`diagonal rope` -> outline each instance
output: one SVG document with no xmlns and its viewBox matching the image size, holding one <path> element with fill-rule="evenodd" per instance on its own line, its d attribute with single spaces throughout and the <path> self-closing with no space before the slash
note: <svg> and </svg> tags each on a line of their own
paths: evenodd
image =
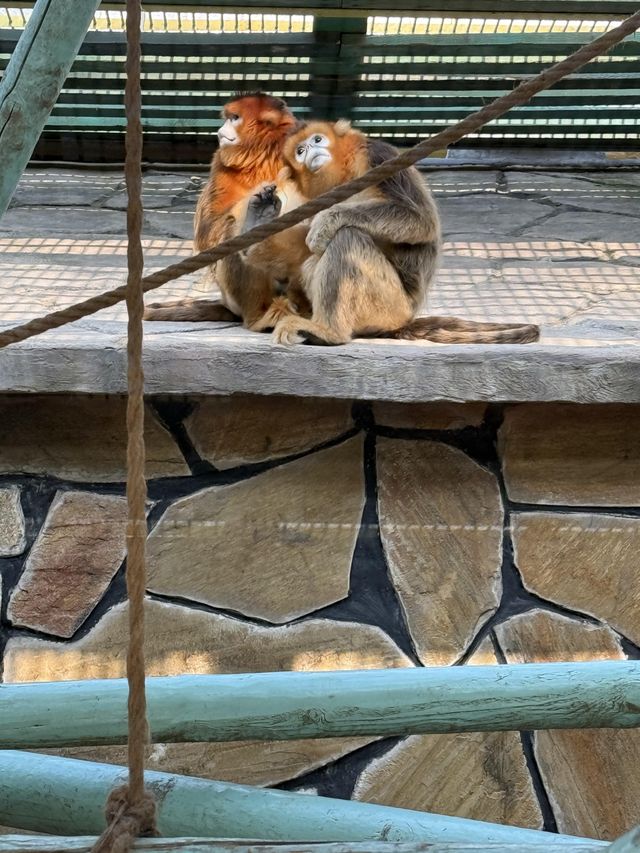
<svg viewBox="0 0 640 853">
<path fill-rule="evenodd" d="M 126 299 L 128 316 L 127 481 L 128 518 L 126 576 L 129 605 L 129 641 L 127 654 L 128 704 L 128 784 L 112 790 L 107 801 L 106 810 L 108 826 L 94 848 L 95 853 L 126 853 L 138 836 L 156 835 L 154 797 L 144 786 L 144 767 L 148 730 L 146 714 L 144 641 L 144 600 L 146 581 L 145 548 L 147 535 L 144 424 L 144 376 L 142 363 L 144 306 L 142 280 L 144 262 L 141 239 L 143 215 L 141 162 L 142 148 L 140 62 L 141 54 L 141 0 L 127 0 L 127 48 L 125 106 L 127 119 L 125 176 L 128 195 L 127 216 L 128 243 L 127 248 L 128 273 Z"/>
<path fill-rule="evenodd" d="M 569 57 L 521 84 L 515 89 L 441 132 L 424 140 L 414 147 L 372 169 L 361 177 L 339 186 L 272 221 L 222 243 L 213 249 L 202 252 L 142 278 L 143 289 L 146 293 L 182 276 L 191 273 L 274 235 L 380 182 L 417 162 L 437 150 L 451 145 L 517 106 L 521 105 L 567 76 L 577 71 L 592 60 L 608 51 L 640 27 L 640 9 L 613 29 L 581 48 Z M 126 297 L 126 287 L 119 287 L 0 333 L 0 348 L 26 339 L 74 321 L 116 304 Z"/>
</svg>

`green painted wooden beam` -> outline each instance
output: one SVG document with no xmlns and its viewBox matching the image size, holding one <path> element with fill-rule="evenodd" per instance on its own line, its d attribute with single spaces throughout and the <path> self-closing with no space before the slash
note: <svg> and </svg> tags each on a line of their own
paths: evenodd
<svg viewBox="0 0 640 853">
<path fill-rule="evenodd" d="M 577 838 L 515 827 L 369 804 L 245 786 L 156 772 L 147 772 L 144 780 L 154 793 L 158 804 L 158 828 L 161 835 L 169 838 L 188 836 L 292 841 L 382 841 L 497 843 L 517 844 L 544 843 L 547 850 L 582 841 Z M 109 791 L 124 780 L 126 771 L 120 767 L 27 752 L 0 750 L 0 824 L 55 834 L 99 834 L 105 826 L 104 805 Z M 586 844 L 594 844 L 593 839 L 581 839 Z"/>
<path fill-rule="evenodd" d="M 638 853 L 640 850 L 640 824 L 617 840 L 609 847 L 610 853 Z"/>
<path fill-rule="evenodd" d="M 262 740 L 449 732 L 640 726 L 640 661 L 609 662 L 396 669 L 349 672 L 293 672 L 148 678 L 147 683 L 148 714 L 153 742 Z M 51 746 L 124 743 L 126 738 L 127 685 L 124 679 L 92 681 L 0 685 L 0 748 L 34 748 Z"/>
<path fill-rule="evenodd" d="M 250 842 L 227 840 L 187 838 L 137 839 L 132 848 L 135 851 L 144 851 L 148 853 L 544 853 L 545 847 L 541 844 L 472 844 L 447 843 L 395 842 L 379 841 L 299 844 Z M 90 853 L 98 837 L 23 836 L 0 836 L 0 853 Z M 593 853 L 607 849 L 598 844 L 573 844 L 569 842 L 562 847 L 563 853 Z"/>
<path fill-rule="evenodd" d="M 4 213 L 53 107 L 100 0 L 38 0 L 13 54 L 0 85 L 0 156 L 2 163 L 0 174 L 0 216 Z"/>
</svg>

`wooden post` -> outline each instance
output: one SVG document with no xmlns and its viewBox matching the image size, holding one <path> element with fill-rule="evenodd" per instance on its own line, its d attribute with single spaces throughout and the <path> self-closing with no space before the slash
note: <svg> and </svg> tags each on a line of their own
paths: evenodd
<svg viewBox="0 0 640 853">
<path fill-rule="evenodd" d="M 100 0 L 38 0 L 15 49 L 0 85 L 0 156 L 2 163 L 0 174 L 0 216 L 4 214 L 62 87 Z"/>
<path fill-rule="evenodd" d="M 640 850 L 640 824 L 633 829 L 615 841 L 610 847 L 610 853 L 638 853 Z"/>
<path fill-rule="evenodd" d="M 640 661 L 396 669 L 353 672 L 294 672 L 153 678 L 147 680 L 151 737 L 154 742 L 257 740 L 271 740 L 339 736 L 397 735 L 423 733 L 640 726 Z M 122 743 L 126 741 L 127 687 L 123 679 L 93 681 L 0 685 L 0 748 L 40 748 L 50 746 Z"/>
<path fill-rule="evenodd" d="M 161 836 L 172 838 L 189 836 L 292 841 L 389 841 L 542 844 L 544 850 L 560 849 L 567 843 L 599 844 L 592 839 L 584 839 L 480 821 L 424 813 L 396 808 L 245 786 L 157 772 L 146 772 L 144 781 L 154 793 L 158 804 L 158 828 Z M 28 752 L 0 750 L 0 824 L 54 834 L 99 834 L 104 827 L 104 802 L 109 791 L 124 780 L 126 770 L 121 767 Z"/>
<path fill-rule="evenodd" d="M 134 841 L 132 850 L 142 853 L 546 853 L 542 844 L 480 844 L 440 843 L 436 845 L 419 842 L 392 842 L 380 841 L 297 844 L 268 843 L 194 838 L 173 838 L 141 839 Z M 0 853 L 91 853 L 97 837 L 73 837 L 8 835 L 0 837 Z M 591 844 L 579 843 L 568 843 L 562 847 L 562 853 L 601 853 L 603 846 L 596 842 Z"/>
</svg>

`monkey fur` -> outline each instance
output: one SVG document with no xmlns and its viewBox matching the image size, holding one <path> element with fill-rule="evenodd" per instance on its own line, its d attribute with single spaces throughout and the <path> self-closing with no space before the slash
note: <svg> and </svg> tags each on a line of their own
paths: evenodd
<svg viewBox="0 0 640 853">
<path fill-rule="evenodd" d="M 259 92 L 241 95 L 225 105 L 223 112 L 224 123 L 218 132 L 220 145 L 213 157 L 209 178 L 198 200 L 194 225 L 194 249 L 199 252 L 213 247 L 242 232 L 249 201 L 256 186 L 275 179 L 283 165 L 282 150 L 286 136 L 295 127 L 296 121 L 283 100 Z M 144 318 L 148 320 L 199 321 L 242 321 L 247 328 L 259 330 L 273 325 L 273 318 L 289 311 L 287 300 L 273 298 L 278 296 L 277 282 L 260 268 L 247 262 L 246 257 L 236 254 L 219 261 L 206 272 L 208 276 L 215 276 L 221 292 L 221 300 L 185 299 L 162 303 L 154 303 L 147 307 Z M 279 292 L 287 288 L 283 281 Z M 271 314 L 265 320 L 265 313 L 271 309 Z M 305 300 L 299 289 L 298 299 Z"/>
<path fill-rule="evenodd" d="M 281 255 L 274 252 L 269 240 L 248 250 L 246 256 L 275 275 L 289 256 L 298 262 L 307 255 L 302 265 L 302 285 L 313 309 L 310 317 L 289 314 L 279 319 L 274 330 L 275 341 L 290 345 L 304 340 L 324 344 L 343 344 L 355 337 L 380 337 L 448 343 L 524 343 L 537 340 L 540 332 L 537 326 L 473 322 L 450 317 L 415 317 L 424 303 L 437 269 L 441 248 L 440 222 L 435 202 L 416 169 L 411 167 L 346 201 L 314 216 L 308 229 L 288 230 L 280 234 Z M 275 190 L 285 204 L 274 202 L 274 186 L 263 186 L 248 204 L 250 224 L 257 224 L 358 176 L 398 154 L 389 144 L 368 138 L 342 120 L 332 123 L 314 121 L 302 125 L 287 138 L 284 149 L 285 166 Z"/>
</svg>

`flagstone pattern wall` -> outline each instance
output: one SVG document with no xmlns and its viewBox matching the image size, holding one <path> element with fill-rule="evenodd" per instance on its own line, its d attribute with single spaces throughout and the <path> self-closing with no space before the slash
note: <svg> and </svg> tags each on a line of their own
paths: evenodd
<svg viewBox="0 0 640 853">
<path fill-rule="evenodd" d="M 396 404 L 285 398 L 234 397 L 197 399 L 149 399 L 147 407 L 149 554 L 147 659 L 150 674 L 349 669 L 543 661 L 640 658 L 640 406 Z M 0 399 L 0 537 L 2 678 L 6 683 L 124 676 L 125 631 L 125 400 L 112 397 L 38 397 L 24 395 Z M 435 735 L 380 739 L 360 738 L 264 743 L 154 745 L 149 764 L 152 768 L 604 838 L 616 837 L 638 821 L 640 730 Z M 67 755 L 124 764 L 125 747 L 63 749 Z"/>
</svg>

